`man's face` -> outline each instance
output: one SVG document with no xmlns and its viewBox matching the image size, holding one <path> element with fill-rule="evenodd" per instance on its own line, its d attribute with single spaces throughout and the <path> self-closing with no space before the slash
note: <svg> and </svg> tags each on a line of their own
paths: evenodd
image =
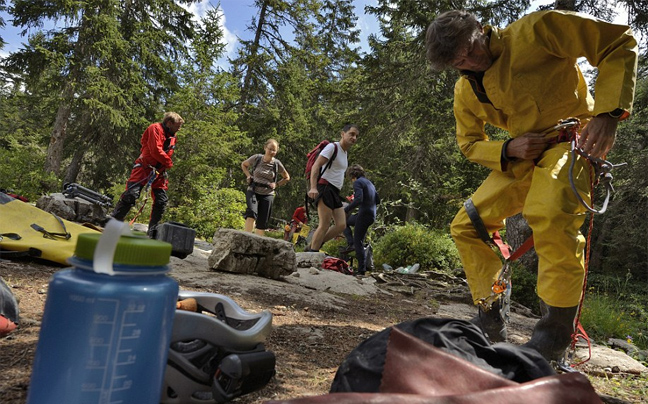
<svg viewBox="0 0 648 404">
<path fill-rule="evenodd" d="M 344 132 L 343 130 L 342 135 L 342 143 L 343 141 L 346 145 L 353 146 L 357 141 L 357 139 L 359 135 L 359 131 L 357 128 L 353 127 L 348 130 L 348 131 Z"/>
<path fill-rule="evenodd" d="M 174 122 L 169 120 L 167 123 L 167 126 L 170 132 L 173 134 L 177 133 L 180 129 L 182 125 L 182 123 L 180 122 Z"/>
<path fill-rule="evenodd" d="M 465 46 L 461 48 L 457 55 L 450 65 L 457 70 L 466 70 L 476 72 L 484 72 L 492 65 L 493 59 L 489 47 L 489 38 L 482 31 L 471 38 Z"/>
</svg>

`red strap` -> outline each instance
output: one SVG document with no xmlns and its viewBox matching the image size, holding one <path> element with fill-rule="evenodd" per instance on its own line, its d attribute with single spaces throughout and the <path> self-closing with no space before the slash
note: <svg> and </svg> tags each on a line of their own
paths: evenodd
<svg viewBox="0 0 648 404">
<path fill-rule="evenodd" d="M 510 256 L 510 258 L 506 258 L 511 262 L 516 260 L 518 259 L 532 248 L 534 244 L 533 235 L 531 235 L 525 240 L 523 244 L 514 251 Z"/>
<path fill-rule="evenodd" d="M 589 337 L 583 327 L 579 320 L 576 325 L 576 332 L 572 336 L 572 341 L 570 349 L 574 351 L 578 338 L 583 338 L 587 342 L 589 353 L 588 358 L 571 366 L 577 366 L 585 363 L 591 359 L 592 351 L 591 341 Z"/>
<path fill-rule="evenodd" d="M 511 253 L 510 247 L 504 242 L 500 235 L 498 231 L 495 231 L 492 236 L 491 241 L 497 246 L 500 251 L 500 252 L 505 260 L 509 260 Z"/>
</svg>

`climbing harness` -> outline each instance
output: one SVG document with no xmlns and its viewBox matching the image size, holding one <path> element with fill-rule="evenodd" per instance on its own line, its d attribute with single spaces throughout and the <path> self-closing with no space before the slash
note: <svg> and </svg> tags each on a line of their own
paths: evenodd
<svg viewBox="0 0 648 404">
<path fill-rule="evenodd" d="M 500 313 L 505 323 L 508 323 L 510 316 L 511 293 L 512 289 L 511 284 L 511 275 L 512 277 L 511 263 L 518 259 L 528 251 L 533 245 L 533 237 L 531 236 L 519 247 L 515 251 L 511 251 L 510 246 L 503 241 L 498 231 L 494 232 L 492 236 L 489 234 L 471 198 L 464 202 L 464 207 L 479 236 L 486 244 L 499 251 L 503 259 L 503 265 L 497 276 L 491 288 L 491 294 L 484 298 L 479 299 L 477 303 L 484 311 L 488 311 L 492 309 L 494 303 L 500 300 Z"/>
<path fill-rule="evenodd" d="M 545 136 L 557 131 L 558 135 L 550 140 L 550 144 L 570 142 L 570 152 L 571 158 L 569 170 L 569 180 L 572 190 L 581 204 L 592 214 L 603 214 L 607 209 L 610 197 L 614 190 L 612 183 L 612 169 L 626 164 L 613 164 L 606 160 L 590 156 L 577 146 L 579 137 L 580 122 L 579 118 L 569 118 L 564 120 L 560 120 L 558 124 L 542 132 Z M 490 295 L 481 299 L 476 303 L 486 311 L 491 309 L 496 301 L 500 300 L 500 313 L 505 322 L 509 321 L 510 313 L 511 279 L 512 273 L 510 264 L 526 253 L 533 245 L 533 235 L 529 236 L 525 242 L 516 250 L 512 252 L 509 246 L 502 240 L 497 231 L 491 237 L 470 198 L 463 205 L 480 238 L 490 246 L 498 250 L 503 258 L 503 266 L 492 286 Z M 565 355 L 558 364 L 559 369 L 568 372 L 576 372 L 573 367 L 587 362 L 591 356 L 591 342 L 580 322 L 580 317 L 586 288 L 590 253 L 591 235 L 593 227 L 593 217 L 590 217 L 589 228 L 584 266 L 585 274 L 581 296 L 576 317 L 574 321 L 575 327 L 570 347 L 566 350 Z M 578 156 L 586 159 L 590 166 L 590 184 L 591 205 L 586 202 L 577 190 L 573 176 L 574 166 Z M 582 338 L 587 342 L 589 349 L 589 358 L 574 365 L 570 365 L 577 341 Z M 601 184 L 605 187 L 606 195 L 603 203 L 600 209 L 594 208 L 594 186 Z"/>
<path fill-rule="evenodd" d="M 144 199 L 140 207 L 134 216 L 128 223 L 132 226 L 143 210 L 148 200 L 150 187 L 157 177 L 158 173 L 155 167 L 149 166 L 151 172 L 146 180 L 146 184 L 142 190 L 144 194 Z M 135 183 L 131 187 L 136 185 L 139 183 Z"/>
</svg>

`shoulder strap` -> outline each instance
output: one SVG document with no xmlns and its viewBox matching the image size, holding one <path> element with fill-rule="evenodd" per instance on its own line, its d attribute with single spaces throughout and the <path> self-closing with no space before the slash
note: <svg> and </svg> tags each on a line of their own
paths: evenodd
<svg viewBox="0 0 648 404">
<path fill-rule="evenodd" d="M 511 254 L 510 247 L 500 238 L 499 232 L 495 232 L 492 238 L 490 235 L 475 206 L 471 198 L 470 198 L 464 202 L 464 207 L 468 216 L 470 219 L 480 239 L 490 246 L 498 248 L 503 257 L 508 260 Z"/>
<path fill-rule="evenodd" d="M 483 78 L 484 74 L 483 72 L 477 73 L 470 72 L 465 74 L 464 77 L 470 84 L 473 91 L 478 100 L 482 103 L 488 104 L 492 104 L 487 94 L 483 85 Z"/>
<path fill-rule="evenodd" d="M 327 163 L 320 171 L 318 179 L 322 176 L 327 169 L 330 168 L 333 162 L 337 155 L 338 151 L 338 146 L 337 142 L 332 142 L 332 143 L 334 147 L 334 151 L 330 158 L 329 158 Z"/>
<path fill-rule="evenodd" d="M 274 175 L 274 182 L 276 183 L 278 179 L 278 168 L 279 164 L 277 159 L 275 157 L 274 159 L 273 167 Z"/>
<path fill-rule="evenodd" d="M 471 198 L 470 198 L 464 202 L 464 207 L 479 237 L 488 245 L 498 248 L 504 259 L 508 261 L 514 261 L 526 253 L 531 248 L 534 246 L 533 236 L 529 236 L 515 251 L 511 251 L 511 249 L 502 239 L 497 230 L 491 238 Z"/>
</svg>

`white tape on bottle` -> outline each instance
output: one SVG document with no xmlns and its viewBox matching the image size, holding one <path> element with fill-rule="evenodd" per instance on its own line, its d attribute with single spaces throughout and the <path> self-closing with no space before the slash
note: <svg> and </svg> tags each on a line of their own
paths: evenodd
<svg viewBox="0 0 648 404">
<path fill-rule="evenodd" d="M 119 221 L 111 218 L 106 225 L 94 251 L 93 260 L 93 268 L 96 273 L 101 273 L 109 275 L 114 275 L 113 262 L 114 255 L 119 240 L 122 235 L 132 235 L 132 232 L 129 227 L 128 223 Z"/>
</svg>

